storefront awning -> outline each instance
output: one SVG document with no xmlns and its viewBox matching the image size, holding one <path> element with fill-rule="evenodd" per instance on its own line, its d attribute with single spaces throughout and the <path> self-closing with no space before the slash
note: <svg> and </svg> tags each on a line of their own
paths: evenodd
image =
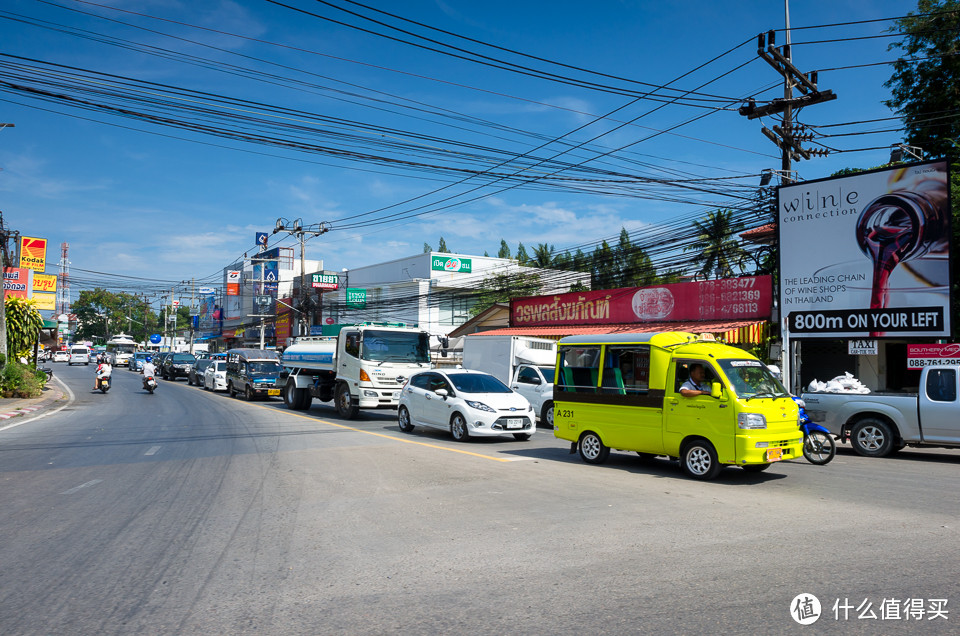
<svg viewBox="0 0 960 636">
<path fill-rule="evenodd" d="M 731 344 L 761 344 L 767 334 L 769 323 L 765 321 L 758 322 L 754 320 L 726 320 L 717 321 L 659 322 L 569 326 L 538 326 L 510 327 L 480 332 L 471 335 L 479 336 L 494 335 L 519 335 L 558 339 L 566 336 L 577 335 L 627 333 L 646 333 L 672 331 L 678 331 L 694 333 L 712 333 L 719 339 Z"/>
</svg>

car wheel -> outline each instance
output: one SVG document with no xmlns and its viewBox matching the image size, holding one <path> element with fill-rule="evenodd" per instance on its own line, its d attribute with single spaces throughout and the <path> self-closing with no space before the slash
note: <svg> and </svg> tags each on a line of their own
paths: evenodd
<svg viewBox="0 0 960 636">
<path fill-rule="evenodd" d="M 462 415 L 456 412 L 451 419 L 450 428 L 451 435 L 455 441 L 462 442 L 467 441 L 469 437 L 468 427 L 466 421 Z"/>
<path fill-rule="evenodd" d="M 722 468 L 720 464 L 714 447 L 708 441 L 697 439 L 686 444 L 681 452 L 681 467 L 688 476 L 701 480 L 711 480 L 718 476 Z"/>
<path fill-rule="evenodd" d="M 553 402 L 549 401 L 543 405 L 541 413 L 541 424 L 546 427 L 553 429 L 554 427 L 554 415 Z"/>
<path fill-rule="evenodd" d="M 359 410 L 359 405 L 355 403 L 350 393 L 349 388 L 346 383 L 342 382 L 337 387 L 335 399 L 336 407 L 339 415 L 346 419 L 353 419 L 357 417 Z"/>
<path fill-rule="evenodd" d="M 404 432 L 410 432 L 414 430 L 415 426 L 411 422 L 410 414 L 407 408 L 401 405 L 398 410 L 398 425 L 400 430 Z"/>
<path fill-rule="evenodd" d="M 236 398 L 236 392 L 232 383 L 233 382 L 229 382 L 227 388 L 228 395 L 232 398 Z"/>
<path fill-rule="evenodd" d="M 578 450 L 581 457 L 585 462 L 592 464 L 601 464 L 607 461 L 610 450 L 595 432 L 590 431 L 581 436 L 578 446 Z"/>
<path fill-rule="evenodd" d="M 251 401 L 254 399 L 254 395 L 252 390 L 250 386 L 248 384 L 245 388 L 244 393 L 244 397 L 245 401 Z"/>
<path fill-rule="evenodd" d="M 882 457 L 890 453 L 894 446 L 893 433 L 889 425 L 877 418 L 866 418 L 861 420 L 853 427 L 850 438 L 851 444 L 856 452 L 862 456 L 869 457 Z"/>
<path fill-rule="evenodd" d="M 512 435 L 516 440 L 521 441 L 527 441 L 531 438 L 531 434 L 520 433 L 516 433 Z"/>
<path fill-rule="evenodd" d="M 765 471 L 772 465 L 768 463 L 766 464 L 757 464 L 743 465 L 741 466 L 744 471 L 752 473 L 759 473 Z"/>
</svg>

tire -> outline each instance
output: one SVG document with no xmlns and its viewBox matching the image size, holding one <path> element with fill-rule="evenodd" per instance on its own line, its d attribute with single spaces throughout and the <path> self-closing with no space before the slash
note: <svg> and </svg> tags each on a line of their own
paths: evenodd
<svg viewBox="0 0 960 636">
<path fill-rule="evenodd" d="M 705 440 L 697 439 L 686 444 L 681 453 L 680 461 L 682 470 L 690 477 L 700 480 L 712 480 L 718 476 L 722 468 L 715 450 L 711 443 Z"/>
<path fill-rule="evenodd" d="M 596 433 L 590 431 L 583 434 L 580 439 L 578 445 L 578 450 L 581 457 L 586 463 L 595 464 L 602 464 L 606 462 L 609 456 L 610 449 L 602 441 Z"/>
<path fill-rule="evenodd" d="M 552 429 L 554 428 L 554 423 L 553 402 L 549 401 L 542 406 L 540 424 L 545 427 Z"/>
<path fill-rule="evenodd" d="M 295 381 L 289 379 L 284 390 L 283 397 L 284 402 L 288 409 L 295 410 L 307 410 L 312 400 L 307 389 L 303 389 L 297 388 Z"/>
<path fill-rule="evenodd" d="M 246 385 L 244 391 L 244 400 L 248 402 L 253 401 L 254 397 L 253 391 L 249 385 Z"/>
<path fill-rule="evenodd" d="M 814 431 L 804 437 L 803 446 L 803 456 L 811 463 L 817 465 L 824 465 L 830 462 L 834 457 L 836 453 L 836 445 L 832 436 L 828 434 L 818 431 Z"/>
<path fill-rule="evenodd" d="M 751 473 L 759 473 L 765 471 L 772 465 L 768 463 L 766 464 L 760 464 L 742 465 L 741 468 L 745 471 Z"/>
<path fill-rule="evenodd" d="M 236 398 L 236 392 L 232 383 L 233 382 L 229 382 L 227 387 L 228 395 L 232 398 Z"/>
<path fill-rule="evenodd" d="M 854 450 L 863 457 L 882 457 L 890 453 L 894 446 L 893 432 L 888 424 L 876 418 L 865 418 L 853 426 L 850 438 L 850 442 Z"/>
<path fill-rule="evenodd" d="M 338 414 L 345 419 L 355 419 L 359 412 L 359 407 L 352 398 L 349 391 L 349 388 L 346 383 L 341 382 L 337 387 L 335 401 Z"/>
<path fill-rule="evenodd" d="M 415 427 L 412 423 L 408 409 L 401 405 L 398 410 L 398 424 L 400 431 L 409 433 L 413 431 Z"/>
<path fill-rule="evenodd" d="M 531 434 L 519 433 L 514 433 L 513 436 L 516 440 L 521 441 L 527 441 L 531 438 Z"/>
<path fill-rule="evenodd" d="M 466 442 L 469 438 L 469 433 L 466 421 L 462 415 L 456 412 L 451 419 L 450 426 L 450 431 L 454 440 L 460 442 Z"/>
</svg>

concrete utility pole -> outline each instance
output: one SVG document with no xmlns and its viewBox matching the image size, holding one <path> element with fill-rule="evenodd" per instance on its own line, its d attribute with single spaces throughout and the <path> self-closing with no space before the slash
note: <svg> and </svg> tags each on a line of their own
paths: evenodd
<svg viewBox="0 0 960 636">
<path fill-rule="evenodd" d="M 300 262 L 301 266 L 300 279 L 300 335 L 310 335 L 311 322 L 309 313 L 306 309 L 307 305 L 308 293 L 306 285 L 305 266 L 305 235 L 320 236 L 331 229 L 323 222 L 307 226 L 303 225 L 302 219 L 296 219 L 292 223 L 286 219 L 278 218 L 273 233 L 286 232 L 297 236 L 300 244 Z"/>
<path fill-rule="evenodd" d="M 781 150 L 781 171 L 766 171 L 761 181 L 762 186 L 774 172 L 780 176 L 780 186 L 796 181 L 792 171 L 792 162 L 829 154 L 827 149 L 807 149 L 801 146 L 804 141 L 812 141 L 814 135 L 806 133 L 802 125 L 796 125 L 793 120 L 793 109 L 837 99 L 831 90 L 820 91 L 817 85 L 818 72 L 802 73 L 792 62 L 789 8 L 789 0 L 784 0 L 786 36 L 784 47 L 775 46 L 775 30 L 758 36 L 758 55 L 784 77 L 784 97 L 758 107 L 755 99 L 751 98 L 739 110 L 740 114 L 751 119 L 782 113 L 781 126 L 763 127 L 760 131 Z M 781 317 L 781 333 L 783 341 L 781 367 L 787 389 L 796 392 L 796 386 L 799 382 L 799 365 L 795 363 L 799 357 L 798 343 L 791 341 L 788 322 Z M 792 96 L 794 87 L 801 94 L 797 97 Z"/>
<path fill-rule="evenodd" d="M 773 126 L 772 130 L 764 127 L 760 131 L 781 149 L 781 185 L 794 179 L 790 177 L 792 161 L 827 155 L 829 151 L 825 149 L 806 149 L 801 146 L 802 142 L 812 140 L 812 135 L 805 133 L 802 125 L 798 127 L 794 124 L 792 114 L 794 107 L 804 107 L 836 99 L 836 95 L 830 90 L 819 91 L 817 84 L 817 71 L 805 74 L 793 65 L 790 42 L 789 6 L 785 0 L 786 22 L 786 44 L 779 48 L 775 46 L 775 30 L 758 36 L 758 55 L 784 77 L 784 98 L 772 100 L 769 104 L 758 107 L 755 99 L 751 98 L 739 110 L 740 114 L 752 119 L 779 113 L 783 114 L 781 126 Z M 793 98 L 794 87 L 802 94 Z"/>
</svg>

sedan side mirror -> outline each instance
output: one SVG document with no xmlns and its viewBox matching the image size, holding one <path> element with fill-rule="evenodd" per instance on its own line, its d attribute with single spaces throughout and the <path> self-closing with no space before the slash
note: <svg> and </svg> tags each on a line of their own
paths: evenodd
<svg viewBox="0 0 960 636">
<path fill-rule="evenodd" d="M 449 392 L 445 389 L 436 389 L 435 393 L 445 399 L 446 399 L 449 394 Z"/>
</svg>

